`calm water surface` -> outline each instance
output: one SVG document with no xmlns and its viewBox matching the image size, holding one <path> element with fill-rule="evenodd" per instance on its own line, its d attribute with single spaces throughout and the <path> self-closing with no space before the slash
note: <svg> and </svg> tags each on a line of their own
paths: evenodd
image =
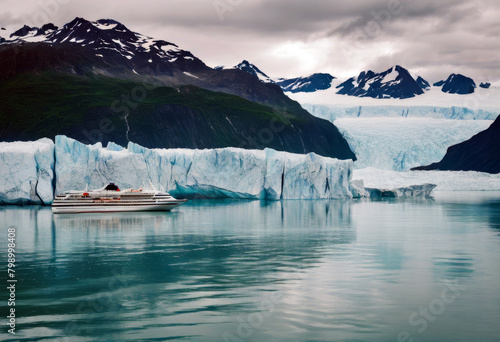
<svg viewBox="0 0 500 342">
<path fill-rule="evenodd" d="M 1 245 L 2 327 L 1 340 L 22 341 L 384 341 L 500 341 L 500 197 L 498 193 L 437 193 L 434 199 L 367 201 L 296 201 L 274 202 L 244 201 L 193 201 L 169 213 L 147 213 L 52 215 L 50 208 L 0 206 Z M 7 230 L 11 225 L 17 229 L 16 337 L 7 334 L 6 248 Z"/>
</svg>

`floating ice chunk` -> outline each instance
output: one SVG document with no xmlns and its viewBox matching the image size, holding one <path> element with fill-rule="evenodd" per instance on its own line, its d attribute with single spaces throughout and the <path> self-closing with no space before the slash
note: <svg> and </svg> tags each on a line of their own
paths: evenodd
<svg viewBox="0 0 500 342">
<path fill-rule="evenodd" d="M 363 179 L 366 188 L 392 189 L 403 187 L 408 187 L 412 185 L 429 183 L 437 185 L 436 191 L 500 191 L 500 174 L 492 174 L 470 171 L 419 171 L 399 172 L 388 170 L 384 170 L 373 168 L 367 168 L 353 171 L 353 179 Z"/>
<path fill-rule="evenodd" d="M 351 192 L 353 196 L 353 198 L 365 198 L 370 197 L 370 193 L 367 191 L 365 189 L 363 180 L 357 179 L 359 180 L 352 180 L 350 186 Z"/>
<path fill-rule="evenodd" d="M 364 189 L 369 193 L 369 198 L 385 198 L 408 197 L 429 197 L 432 191 L 436 188 L 435 184 L 426 183 L 421 185 L 415 185 L 393 189 L 388 189 L 368 188 Z"/>
</svg>

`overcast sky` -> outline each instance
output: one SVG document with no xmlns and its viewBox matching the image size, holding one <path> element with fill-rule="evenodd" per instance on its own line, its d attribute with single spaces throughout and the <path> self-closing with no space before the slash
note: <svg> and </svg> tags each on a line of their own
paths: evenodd
<svg viewBox="0 0 500 342">
<path fill-rule="evenodd" d="M 476 82 L 487 81 L 497 83 L 500 78 L 500 4 L 498 0 L 321 0 L 129 0 L 114 1 L 93 0 L 1 0 L 0 26 L 16 29 L 24 24 L 37 27 L 48 21 L 60 26 L 79 16 L 91 20 L 106 18 L 116 19 L 134 31 L 172 42 L 191 52 L 211 67 L 219 65 L 232 66 L 246 58 L 272 77 L 292 77 L 318 72 L 328 72 L 337 77 L 344 78 L 356 75 L 363 70 L 382 71 L 397 64 L 407 67 L 414 75 L 420 75 L 432 82 L 445 78 L 451 73 L 461 73 L 474 78 Z"/>
</svg>

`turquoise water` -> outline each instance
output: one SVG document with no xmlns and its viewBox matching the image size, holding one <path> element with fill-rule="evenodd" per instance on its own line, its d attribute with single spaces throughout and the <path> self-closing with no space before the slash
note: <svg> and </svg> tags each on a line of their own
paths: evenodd
<svg viewBox="0 0 500 342">
<path fill-rule="evenodd" d="M 52 215 L 50 208 L 0 206 L 1 286 L 6 287 L 7 227 L 16 227 L 16 336 L 7 334 L 8 290 L 1 291 L 1 340 L 24 341 L 386 341 L 499 341 L 500 335 L 500 193 L 437 193 L 434 199 L 364 201 L 296 201 L 274 202 L 244 201 L 193 201 L 169 213 L 147 213 Z"/>
</svg>

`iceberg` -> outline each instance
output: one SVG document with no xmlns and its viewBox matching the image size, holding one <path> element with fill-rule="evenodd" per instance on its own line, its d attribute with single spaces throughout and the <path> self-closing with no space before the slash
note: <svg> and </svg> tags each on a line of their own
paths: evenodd
<svg viewBox="0 0 500 342">
<path fill-rule="evenodd" d="M 420 185 L 413 185 L 406 187 L 402 187 L 394 189 L 388 189 L 368 188 L 364 189 L 369 193 L 369 197 L 374 198 L 385 198 L 408 197 L 429 197 L 437 185 L 428 183 Z"/>
<path fill-rule="evenodd" d="M 311 153 L 304 155 L 276 151 L 271 149 L 259 150 L 248 150 L 236 148 L 207 149 L 203 150 L 183 149 L 149 149 L 130 142 L 126 149 L 120 149 L 119 145 L 112 144 L 105 148 L 99 143 L 92 145 L 86 145 L 65 136 L 56 136 L 55 145 L 56 194 L 72 189 L 97 188 L 112 181 L 123 188 L 138 187 L 142 184 L 152 183 L 154 187 L 167 189 L 173 196 L 195 198 L 212 198 L 221 197 L 276 200 L 283 199 L 312 199 L 351 198 L 350 184 L 353 162 L 349 160 L 340 160 L 324 157 Z"/>
<path fill-rule="evenodd" d="M 361 179 L 357 179 L 355 180 L 351 180 L 350 187 L 353 198 L 368 198 L 370 197 L 370 193 L 365 189 L 364 185 L 364 181 Z"/>
<path fill-rule="evenodd" d="M 22 142 L 0 142 L 0 204 L 49 204 L 53 202 L 54 154 L 54 141 L 44 138 L 36 141 Z"/>
<path fill-rule="evenodd" d="M 391 198 L 404 197 L 402 198 L 411 197 L 429 197 L 436 186 L 437 185 L 428 183 L 419 185 L 410 185 L 392 189 L 382 188 L 368 188 L 370 187 L 365 188 L 363 179 L 352 179 L 350 185 L 353 198 Z"/>
<path fill-rule="evenodd" d="M 494 121 L 486 120 L 459 120 L 416 118 L 379 118 L 338 119 L 334 123 L 348 142 L 358 159 L 354 165 L 357 170 L 369 167 L 399 171 L 407 171 L 416 166 L 427 165 L 440 160 L 445 156 L 448 147 L 469 139 L 476 134 L 488 128 Z"/>
</svg>

